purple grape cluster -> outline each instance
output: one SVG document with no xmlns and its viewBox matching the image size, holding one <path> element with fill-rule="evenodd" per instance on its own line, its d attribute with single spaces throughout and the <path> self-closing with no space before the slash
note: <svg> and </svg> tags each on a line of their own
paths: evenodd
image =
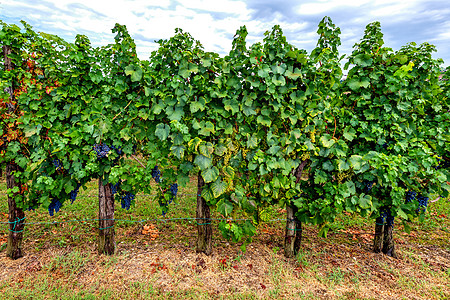
<svg viewBox="0 0 450 300">
<path fill-rule="evenodd" d="M 412 190 L 406 192 L 406 203 L 412 202 L 416 197 L 417 193 L 414 191 L 410 191 Z"/>
<path fill-rule="evenodd" d="M 109 147 L 105 144 L 95 144 L 93 148 L 96 152 L 97 153 L 97 157 L 98 159 L 102 158 L 107 157 L 109 150 L 110 152 L 110 147 Z"/>
<path fill-rule="evenodd" d="M 63 166 L 60 160 L 58 159 L 54 159 L 53 162 L 54 166 L 57 171 L 61 170 L 63 167 Z"/>
<path fill-rule="evenodd" d="M 428 205 L 428 203 L 429 197 L 426 197 L 420 194 L 419 195 L 417 198 L 417 199 L 419 203 L 419 207 L 418 211 L 425 213 L 423 212 L 425 212 Z"/>
<path fill-rule="evenodd" d="M 77 183 L 77 185 L 75 189 L 71 191 L 69 197 L 70 195 L 71 204 L 73 204 L 73 203 L 76 199 L 80 186 L 81 188 L 81 183 Z"/>
<path fill-rule="evenodd" d="M 125 195 L 122 196 L 121 205 L 123 209 L 129 210 L 129 209 L 131 205 L 131 201 L 134 200 L 135 196 L 135 195 L 129 192 L 126 192 Z"/>
<path fill-rule="evenodd" d="M 174 198 L 175 197 L 176 197 L 178 190 L 178 185 L 179 184 L 175 183 L 171 185 L 170 190 L 172 194 L 172 196 L 170 202 L 167 204 L 171 204 Z"/>
<path fill-rule="evenodd" d="M 48 208 L 49 214 L 51 216 L 52 216 L 59 211 L 62 205 L 62 203 L 58 200 L 54 198 L 53 198 L 51 203 Z"/>
<path fill-rule="evenodd" d="M 383 207 L 380 212 L 381 223 L 385 225 L 392 226 L 394 223 L 394 218 L 391 213 L 390 209 L 386 207 Z"/>
<path fill-rule="evenodd" d="M 157 164 L 152 170 L 151 175 L 155 181 L 156 183 L 160 183 L 160 173 L 161 175 L 160 169 L 159 171 Z"/>
<path fill-rule="evenodd" d="M 375 182 L 376 181 L 365 181 L 365 183 L 364 192 L 366 193 L 370 192 Z"/>
<path fill-rule="evenodd" d="M 119 180 L 116 184 L 112 185 L 111 183 L 111 189 L 112 195 L 116 194 L 120 186 L 121 182 L 121 180 Z"/>
</svg>

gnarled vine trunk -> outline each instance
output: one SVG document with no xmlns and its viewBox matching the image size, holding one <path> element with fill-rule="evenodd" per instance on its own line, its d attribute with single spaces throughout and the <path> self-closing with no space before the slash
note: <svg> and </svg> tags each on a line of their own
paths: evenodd
<svg viewBox="0 0 450 300">
<path fill-rule="evenodd" d="M 393 235 L 394 225 L 392 224 L 388 224 L 384 225 L 384 234 L 383 247 L 382 249 L 383 253 L 389 256 L 396 258 L 395 247 Z"/>
<path fill-rule="evenodd" d="M 294 205 L 286 205 L 287 217 L 286 227 L 285 240 L 285 257 L 294 257 L 298 253 L 301 243 L 301 222 L 297 219 L 296 215 L 298 208 Z"/>
<path fill-rule="evenodd" d="M 383 231 L 384 227 L 382 218 L 378 218 L 376 219 L 375 230 L 374 241 L 373 250 L 375 253 L 379 253 L 382 251 L 384 235 Z"/>
<path fill-rule="evenodd" d="M 22 257 L 24 254 L 22 249 L 22 245 L 24 225 L 25 215 L 23 210 L 17 207 L 14 197 L 20 193 L 14 193 L 12 197 L 8 196 L 9 228 L 9 232 L 8 236 L 7 245 L 6 256 L 15 259 Z M 7 189 L 12 189 L 15 187 L 19 187 L 21 190 L 21 184 L 16 181 L 13 172 L 16 171 L 21 171 L 18 166 L 11 163 L 6 163 L 6 175 Z"/>
<path fill-rule="evenodd" d="M 22 257 L 24 254 L 22 248 L 23 233 L 25 216 L 23 210 L 17 207 L 15 200 L 15 196 L 22 192 L 21 184 L 17 182 L 13 173 L 16 171 L 23 171 L 13 162 L 6 162 L 6 175 L 7 189 L 12 189 L 15 187 L 19 187 L 19 193 L 15 193 L 11 196 L 8 195 L 9 229 L 7 244 L 6 256 L 15 259 Z M 7 57 L 13 52 L 10 47 L 6 45 L 2 47 L 4 58 L 4 68 L 11 71 L 14 67 L 11 58 Z M 8 112 L 12 112 L 17 108 L 13 105 L 14 99 L 14 85 L 7 87 L 5 91 L 9 94 L 10 103 L 7 103 L 8 108 Z"/>
<path fill-rule="evenodd" d="M 295 205 L 291 203 L 286 205 L 286 215 L 287 219 L 286 223 L 285 242 L 285 257 L 294 257 L 298 252 L 300 248 L 302 235 L 302 227 L 301 223 L 296 216 L 298 209 Z M 305 160 L 294 170 L 293 174 L 296 178 L 296 183 L 300 182 L 303 171 L 309 160 Z"/>
<path fill-rule="evenodd" d="M 201 175 L 200 171 L 198 175 L 197 198 L 197 206 L 196 213 L 198 234 L 197 241 L 197 246 L 196 251 L 205 253 L 206 255 L 210 255 L 212 252 L 212 228 L 210 216 L 210 209 L 205 200 L 201 195 L 203 187 L 205 184 L 204 180 Z"/>
<path fill-rule="evenodd" d="M 115 231 L 114 227 L 115 223 L 114 216 L 114 196 L 111 190 L 111 184 L 108 183 L 104 186 L 101 177 L 99 180 L 99 237 L 98 253 L 103 253 L 109 255 L 114 255 L 116 246 L 115 239 Z"/>
</svg>

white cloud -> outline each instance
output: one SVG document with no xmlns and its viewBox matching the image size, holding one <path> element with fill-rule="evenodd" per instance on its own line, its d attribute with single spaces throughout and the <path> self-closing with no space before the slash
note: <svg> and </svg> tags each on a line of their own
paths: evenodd
<svg viewBox="0 0 450 300">
<path fill-rule="evenodd" d="M 0 18 L 7 22 L 17 22 L 22 18 L 36 29 L 59 35 L 70 41 L 74 39 L 77 33 L 87 35 L 96 46 L 114 42 L 111 30 L 116 23 L 126 25 L 132 37 L 136 38 L 137 49 L 140 55 L 145 54 L 142 58 L 146 58 L 157 46 L 152 40 L 167 39 L 173 36 L 175 27 L 179 27 L 188 32 L 203 44 L 206 51 L 214 51 L 224 55 L 231 49 L 232 37 L 240 26 L 246 25 L 249 33 L 247 40 L 248 45 L 263 40 L 265 31 L 270 30 L 275 24 L 279 24 L 288 38 L 288 42 L 304 49 L 311 50 L 317 42 L 317 23 L 325 15 L 332 17 L 335 24 L 341 28 L 342 52 L 349 52 L 354 44 L 362 37 L 366 24 L 380 20 L 387 47 L 397 48 L 409 41 L 421 42 L 425 41 L 434 42 L 449 64 L 450 55 L 445 47 L 449 46 L 450 33 L 450 7 L 446 0 L 317 0 L 305 0 L 261 1 L 225 0 L 221 1 L 203 0 L 44 0 L 7 0 L 0 5 Z"/>
</svg>

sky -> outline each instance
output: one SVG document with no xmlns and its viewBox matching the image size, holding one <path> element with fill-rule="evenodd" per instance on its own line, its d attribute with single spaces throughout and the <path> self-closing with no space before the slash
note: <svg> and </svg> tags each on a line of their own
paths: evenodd
<svg viewBox="0 0 450 300">
<path fill-rule="evenodd" d="M 212 51 L 224 56 L 230 51 L 233 37 L 237 29 L 245 25 L 248 31 L 247 46 L 264 38 L 264 33 L 275 25 L 280 25 L 289 43 L 309 52 L 315 47 L 318 38 L 317 27 L 321 19 L 326 16 L 330 17 L 335 25 L 340 27 L 342 44 L 339 49 L 341 54 L 350 54 L 354 45 L 362 38 L 366 25 L 379 20 L 384 37 L 385 46 L 396 50 L 410 42 L 422 43 L 427 42 L 436 46 L 438 51 L 434 54 L 434 58 L 443 58 L 445 67 L 450 65 L 450 0 L 279 0 L 103 0 L 0 0 L 0 20 L 10 24 L 20 24 L 20 20 L 24 20 L 36 30 L 57 35 L 72 43 L 78 33 L 88 36 L 94 46 L 100 46 L 115 42 L 111 30 L 116 23 L 126 25 L 137 46 L 138 55 L 142 59 L 148 59 L 152 51 L 157 49 L 158 45 L 155 41 L 172 37 L 176 27 L 188 32 L 203 45 L 206 51 Z"/>
</svg>

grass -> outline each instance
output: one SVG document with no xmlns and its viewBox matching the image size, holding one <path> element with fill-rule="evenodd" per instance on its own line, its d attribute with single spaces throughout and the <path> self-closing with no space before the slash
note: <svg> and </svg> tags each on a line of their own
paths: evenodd
<svg viewBox="0 0 450 300">
<path fill-rule="evenodd" d="M 24 257 L 15 261 L 5 258 L 5 248 L 8 231 L 6 224 L 0 224 L 0 293 L 3 299 L 278 299 L 450 299 L 450 204 L 445 198 L 431 204 L 423 221 L 410 223 L 412 230 L 410 234 L 404 233 L 399 225 L 395 232 L 396 250 L 400 259 L 394 259 L 371 252 L 373 225 L 369 220 L 358 216 L 343 214 L 332 227 L 326 239 L 317 236 L 317 227 L 304 224 L 302 247 L 295 259 L 287 259 L 283 256 L 284 222 L 267 222 L 272 219 L 285 219 L 285 210 L 276 207 L 266 210 L 256 236 L 245 253 L 241 253 L 239 246 L 222 238 L 214 222 L 214 249 L 211 257 L 195 253 L 196 223 L 190 219 L 171 221 L 163 220 L 159 206 L 152 196 L 137 195 L 135 206 L 128 211 L 116 207 L 116 231 L 117 253 L 113 256 L 99 255 L 96 250 L 98 226 L 97 221 L 83 221 L 97 218 L 97 182 L 91 182 L 73 204 L 67 204 L 52 218 L 43 207 L 27 213 L 27 225 L 24 232 Z M 190 184 L 178 192 L 183 195 L 170 208 L 168 218 L 195 218 L 195 177 Z M 0 222 L 7 222 L 7 208 L 5 179 L 0 178 Z M 220 217 L 213 208 L 212 218 Z"/>
</svg>

